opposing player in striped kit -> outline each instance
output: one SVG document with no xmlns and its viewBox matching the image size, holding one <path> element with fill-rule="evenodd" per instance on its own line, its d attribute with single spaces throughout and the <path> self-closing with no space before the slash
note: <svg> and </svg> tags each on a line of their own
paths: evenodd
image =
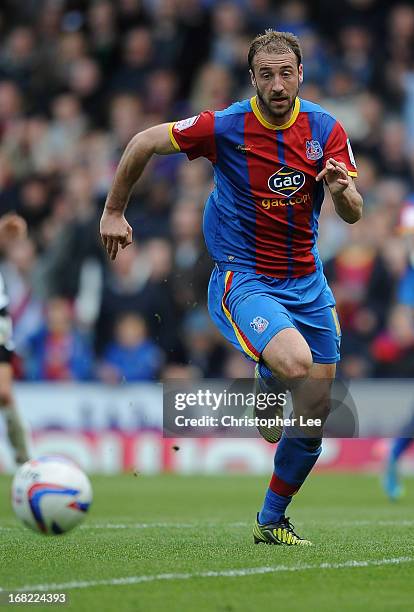
<svg viewBox="0 0 414 612">
<path fill-rule="evenodd" d="M 339 358 L 340 332 L 333 294 L 327 284 L 317 250 L 318 218 L 324 197 L 324 181 L 328 187 L 337 213 L 345 222 L 354 223 L 362 216 L 362 199 L 352 180 L 357 174 L 350 143 L 342 126 L 322 107 L 297 97 L 303 78 L 302 56 L 298 39 L 290 33 L 268 31 L 251 42 L 248 58 L 251 79 L 257 95 L 216 112 L 206 111 L 188 119 L 151 128 L 135 136 L 128 145 L 118 167 L 101 221 L 101 236 L 109 256 L 114 260 L 119 247 L 125 248 L 132 240 L 132 231 L 124 216 L 131 190 L 151 156 L 183 151 L 190 160 L 204 155 L 214 166 L 215 186 L 206 204 L 203 224 L 206 243 L 215 265 L 209 285 L 208 305 L 212 318 L 225 337 L 257 364 L 257 372 L 265 388 L 287 387 L 292 390 L 295 408 L 301 406 L 305 415 L 324 420 L 328 414 L 330 387 Z M 263 507 L 254 525 L 254 541 L 272 544 L 301 545 L 311 543 L 297 535 L 284 511 L 311 470 L 321 451 L 322 427 L 306 432 L 284 431 L 276 450 L 274 471 Z M 267 437 L 275 442 L 280 433 Z"/>
<path fill-rule="evenodd" d="M 14 346 L 12 336 L 12 321 L 7 309 L 9 301 L 2 276 L 0 275 L 0 411 L 5 417 L 7 433 L 9 440 L 14 452 L 14 457 L 17 464 L 21 464 L 29 460 L 29 455 L 26 432 L 17 409 L 12 387 L 13 383 L 13 371 L 11 362 L 13 357 Z M 16 214 L 10 213 L 0 218 L 0 248 L 7 246 L 8 242 L 25 237 L 27 229 L 24 219 Z"/>
</svg>

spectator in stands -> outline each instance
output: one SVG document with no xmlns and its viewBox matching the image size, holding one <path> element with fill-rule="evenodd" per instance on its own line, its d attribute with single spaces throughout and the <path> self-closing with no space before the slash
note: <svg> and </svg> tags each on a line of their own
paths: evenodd
<svg viewBox="0 0 414 612">
<path fill-rule="evenodd" d="M 102 352 L 103 348 L 110 342 L 114 329 L 114 321 L 122 314 L 126 312 L 141 312 L 148 324 L 148 328 L 152 337 L 168 352 L 170 358 L 173 358 L 176 352 L 180 354 L 180 344 L 177 336 L 178 332 L 177 309 L 172 292 L 172 283 L 168 281 L 171 271 L 171 248 L 168 242 L 160 239 L 138 248 L 134 245 L 120 253 L 116 260 L 112 264 L 104 279 L 99 315 L 96 328 L 96 345 L 98 352 Z"/>
<path fill-rule="evenodd" d="M 53 297 L 46 304 L 46 316 L 44 325 L 29 339 L 26 347 L 24 363 L 26 378 L 33 381 L 47 381 L 60 382 L 89 380 L 92 376 L 92 353 L 88 337 L 78 328 L 74 319 L 72 307 L 68 300 L 61 297 Z"/>
<path fill-rule="evenodd" d="M 374 375 L 381 378 L 388 377 L 401 378 L 411 378 L 414 371 L 414 329 L 412 315 L 406 307 L 401 305 L 397 305 L 392 307 L 387 323 L 387 328 L 376 337 L 371 346 L 371 354 L 374 359 Z"/>
<path fill-rule="evenodd" d="M 98 378 L 103 382 L 111 384 L 122 382 L 130 382 L 156 380 L 164 361 L 163 353 L 156 343 L 148 338 L 147 327 L 143 318 L 135 313 L 127 312 L 119 316 L 115 324 L 114 340 L 104 350 L 101 363 L 98 367 Z"/>
</svg>

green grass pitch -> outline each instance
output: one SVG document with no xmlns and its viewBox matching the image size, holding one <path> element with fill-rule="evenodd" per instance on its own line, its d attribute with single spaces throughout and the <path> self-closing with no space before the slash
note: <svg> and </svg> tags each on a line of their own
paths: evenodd
<svg viewBox="0 0 414 612">
<path fill-rule="evenodd" d="M 251 530 L 253 519 L 261 503 L 268 479 L 254 476 L 189 477 L 168 475 L 150 477 L 131 475 L 93 478 L 94 504 L 83 526 L 64 536 L 47 538 L 30 532 L 16 521 L 8 504 L 10 477 L 0 477 L 0 536 L 1 540 L 0 586 L 7 590 L 21 587 L 57 584 L 60 591 L 68 591 L 70 603 L 62 608 L 83 611 L 179 612 L 298 611 L 394 611 L 412 609 L 414 590 L 414 479 L 406 480 L 407 495 L 401 502 L 392 504 L 384 498 L 377 477 L 360 475 L 313 475 L 289 508 L 289 514 L 299 533 L 314 541 L 312 549 L 253 545 Z"/>
</svg>

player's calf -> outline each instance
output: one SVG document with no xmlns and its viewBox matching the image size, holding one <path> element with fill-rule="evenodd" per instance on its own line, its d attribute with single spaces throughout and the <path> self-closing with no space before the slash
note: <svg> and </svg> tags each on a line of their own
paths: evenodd
<svg viewBox="0 0 414 612">
<path fill-rule="evenodd" d="M 8 439 L 14 451 L 16 463 L 21 464 L 29 460 L 29 455 L 26 431 L 15 405 L 14 398 L 11 389 L 6 386 L 4 387 L 0 387 L 0 410 L 5 418 Z"/>
<path fill-rule="evenodd" d="M 307 438 L 322 438 L 324 424 L 329 414 L 332 379 L 314 377 L 314 372 L 303 383 L 296 386 L 292 391 L 295 422 L 299 430 L 298 435 Z M 314 367 L 314 370 L 324 370 L 323 365 L 319 364 Z"/>
<path fill-rule="evenodd" d="M 19 415 L 14 405 L 9 406 L 2 406 L 2 411 L 5 416 L 8 438 L 10 443 L 14 450 L 16 463 L 21 464 L 26 462 L 30 459 L 28 448 L 26 431 Z"/>
</svg>

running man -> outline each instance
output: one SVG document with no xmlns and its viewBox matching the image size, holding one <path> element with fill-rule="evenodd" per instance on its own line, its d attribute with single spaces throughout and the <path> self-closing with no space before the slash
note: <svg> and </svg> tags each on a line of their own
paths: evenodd
<svg viewBox="0 0 414 612">
<path fill-rule="evenodd" d="M 12 387 L 13 381 L 13 374 L 12 363 L 14 347 L 12 336 L 12 321 L 7 309 L 9 302 L 2 276 L 0 274 L 0 410 L 5 418 L 8 437 L 14 452 L 15 463 L 22 464 L 29 460 L 29 455 L 25 430 L 17 410 Z M 23 218 L 15 214 L 9 213 L 0 218 L 0 249 L 6 247 L 8 242 L 24 238 L 27 233 L 27 226 Z"/>
<path fill-rule="evenodd" d="M 407 253 L 407 263 L 405 271 L 400 280 L 397 289 L 397 301 L 402 314 L 407 320 L 409 326 L 413 326 L 414 320 L 414 197 L 411 195 L 402 207 L 400 214 L 400 220 L 397 230 L 404 241 Z M 383 481 L 383 487 L 386 494 L 391 501 L 395 501 L 402 497 L 403 489 L 399 472 L 399 465 L 403 456 L 414 442 L 414 405 L 411 416 L 402 429 L 399 436 L 392 441 L 387 459 Z"/>
<path fill-rule="evenodd" d="M 218 112 L 205 111 L 196 116 L 170 124 L 157 125 L 136 135 L 127 146 L 117 169 L 101 220 L 101 237 L 109 257 L 114 261 L 119 247 L 124 248 L 132 242 L 132 230 L 124 215 L 131 191 L 153 154 L 186 153 L 190 160 L 204 155 L 214 166 L 215 186 L 206 203 L 203 226 L 206 243 L 215 265 L 209 285 L 208 300 L 210 314 L 223 335 L 257 364 L 258 373 L 265 383 L 271 380 L 292 390 L 295 409 L 299 405 L 305 417 L 327 419 L 330 389 L 339 357 L 340 331 L 333 295 L 325 279 L 317 248 L 318 218 L 324 197 L 324 181 L 329 189 L 337 213 L 347 224 L 360 220 L 363 202 L 353 180 L 357 173 L 350 143 L 342 126 L 322 107 L 297 97 L 303 78 L 302 54 L 298 39 L 293 34 L 269 30 L 253 40 L 248 55 L 251 80 L 257 95 Z M 287 506 L 312 469 L 321 451 L 322 427 L 316 427 L 303 436 L 284 431 L 276 450 L 273 475 L 261 510 L 254 526 L 254 541 L 280 545 L 306 545 L 311 543 L 299 537 L 285 514 Z"/>
</svg>

